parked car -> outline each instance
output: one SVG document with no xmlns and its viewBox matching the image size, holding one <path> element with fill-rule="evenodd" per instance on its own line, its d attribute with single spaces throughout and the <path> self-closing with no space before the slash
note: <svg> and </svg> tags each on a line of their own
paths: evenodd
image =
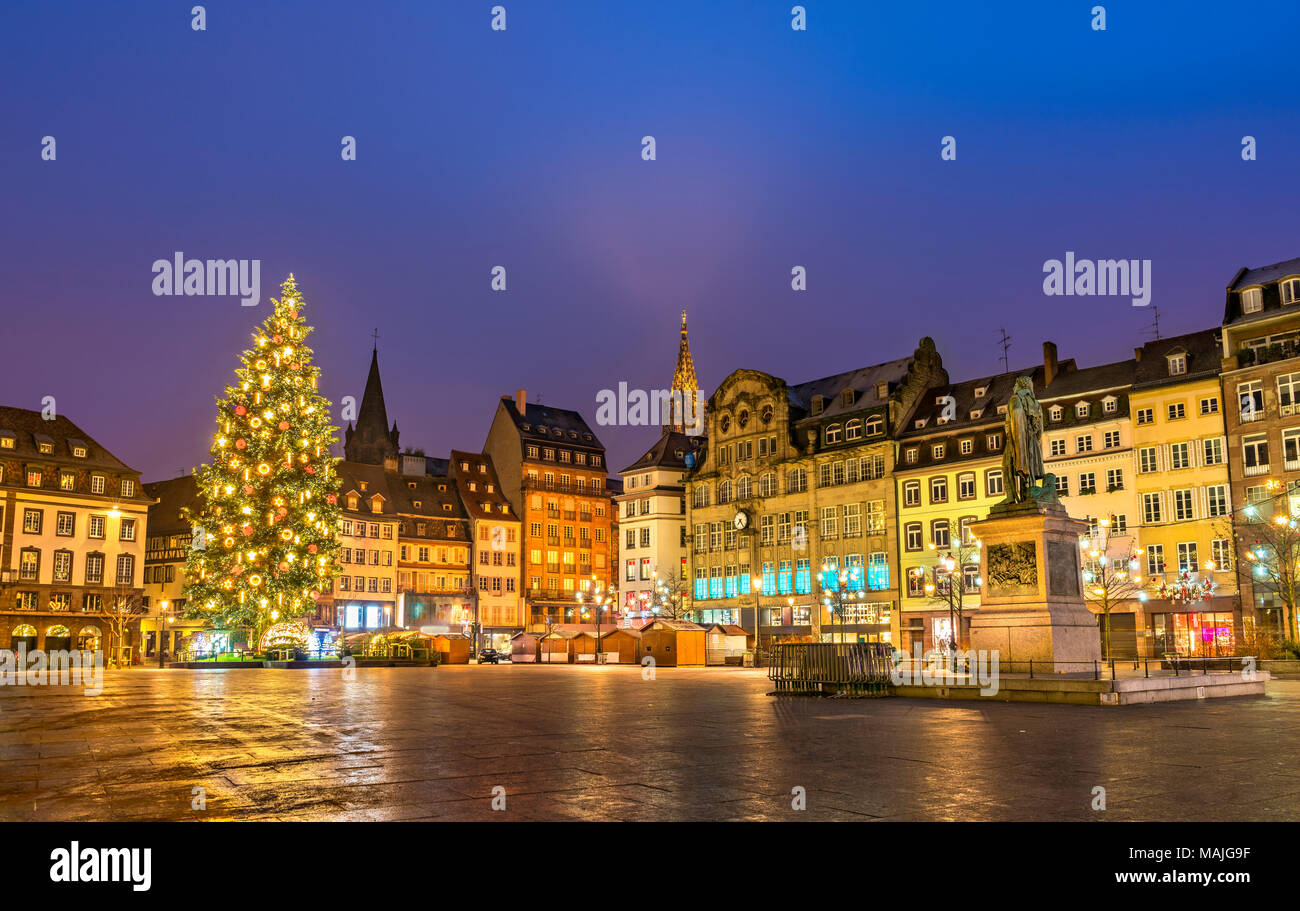
<svg viewBox="0 0 1300 911">
<path fill-rule="evenodd" d="M 487 663 L 496 664 L 504 660 L 508 660 L 508 656 L 492 648 L 487 648 L 480 651 L 479 658 L 479 663 Z"/>
</svg>

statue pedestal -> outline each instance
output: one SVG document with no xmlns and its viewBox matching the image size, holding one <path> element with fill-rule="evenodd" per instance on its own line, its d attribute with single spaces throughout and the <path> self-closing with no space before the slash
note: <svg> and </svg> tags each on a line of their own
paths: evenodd
<svg viewBox="0 0 1300 911">
<path fill-rule="evenodd" d="M 1014 507 L 999 506 L 990 511 L 990 518 L 973 524 L 972 531 L 981 540 L 983 580 L 980 609 L 973 614 L 970 630 L 970 648 L 999 652 L 1000 666 L 1005 673 L 1025 673 L 1032 659 L 1035 673 L 1092 674 L 1101 656 L 1100 636 L 1096 617 L 1087 607 L 1082 596 L 1079 537 L 1086 529 L 1086 523 L 1070 518 L 1059 504 L 1043 504 L 1032 500 Z"/>
</svg>

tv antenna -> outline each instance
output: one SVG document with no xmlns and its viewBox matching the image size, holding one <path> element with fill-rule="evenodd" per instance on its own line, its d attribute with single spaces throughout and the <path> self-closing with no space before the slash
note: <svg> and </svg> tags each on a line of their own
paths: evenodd
<svg viewBox="0 0 1300 911">
<path fill-rule="evenodd" d="M 1000 328 L 1001 338 L 998 340 L 1003 352 L 999 359 L 1002 363 L 1003 367 L 1003 372 L 1009 372 L 1009 358 L 1008 353 L 1012 336 L 1007 335 L 1004 327 Z"/>
<path fill-rule="evenodd" d="M 1157 340 L 1161 339 L 1159 324 L 1159 316 L 1158 305 L 1153 304 L 1151 308 L 1153 319 L 1152 323 L 1145 327 L 1145 331 L 1154 333 L 1154 339 Z"/>
</svg>

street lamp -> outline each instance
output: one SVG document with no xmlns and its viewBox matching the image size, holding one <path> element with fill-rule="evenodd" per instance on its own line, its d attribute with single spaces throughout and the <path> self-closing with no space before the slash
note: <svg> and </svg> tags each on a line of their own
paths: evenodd
<svg viewBox="0 0 1300 911">
<path fill-rule="evenodd" d="M 600 583 L 594 574 L 592 578 L 594 585 L 591 597 L 591 606 L 595 615 L 596 637 L 595 653 L 596 663 L 601 663 L 600 638 L 601 616 L 605 611 L 611 609 L 616 603 L 617 589 L 612 586 L 606 591 Z M 580 614 L 585 614 L 587 609 L 584 602 L 583 592 L 578 592 L 575 596 Z"/>
</svg>

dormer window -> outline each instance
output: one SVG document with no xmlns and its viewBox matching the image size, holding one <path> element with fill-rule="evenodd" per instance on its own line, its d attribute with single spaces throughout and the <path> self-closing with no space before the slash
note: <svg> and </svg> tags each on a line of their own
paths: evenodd
<svg viewBox="0 0 1300 911">
<path fill-rule="evenodd" d="M 1167 357 L 1169 375 L 1173 376 L 1185 374 L 1187 370 L 1187 361 L 1185 352 L 1184 353 L 1172 354 Z"/>
<path fill-rule="evenodd" d="M 371 505 L 372 513 L 382 513 L 383 505 L 383 497 L 377 495 L 371 499 Z"/>
<path fill-rule="evenodd" d="M 1063 407 L 1056 405 L 1049 408 L 1049 416 L 1052 421 L 1060 421 L 1063 417 Z"/>
<path fill-rule="evenodd" d="M 811 402 L 812 415 L 818 415 L 824 412 L 824 397 L 821 395 L 813 395 Z"/>
<path fill-rule="evenodd" d="M 408 489 L 415 490 L 417 486 L 416 482 L 412 481 L 408 481 L 407 485 Z"/>
<path fill-rule="evenodd" d="M 1001 415 L 1005 415 L 1007 412 L 1007 405 L 1003 404 L 997 406 L 997 414 Z"/>
<path fill-rule="evenodd" d="M 11 450 L 15 448 L 16 442 L 15 436 L 10 433 L 0 433 L 0 449 L 4 449 Z"/>
<path fill-rule="evenodd" d="M 888 395 L 888 382 L 881 382 L 876 384 L 876 396 L 878 400 L 884 400 Z"/>
<path fill-rule="evenodd" d="M 1079 402 L 1076 406 L 1076 417 L 1083 418 L 1087 417 L 1090 412 L 1090 405 L 1086 402 Z"/>
<path fill-rule="evenodd" d="M 984 397 L 987 393 L 987 386 L 979 386 L 974 389 L 974 394 L 976 398 L 980 398 Z"/>
<path fill-rule="evenodd" d="M 412 502 L 415 509 L 422 509 L 422 501 L 417 500 Z"/>
<path fill-rule="evenodd" d="M 1262 293 L 1260 288 L 1250 288 L 1240 292 L 1240 297 L 1241 307 L 1243 314 L 1259 312 L 1262 308 Z"/>
<path fill-rule="evenodd" d="M 485 464 L 481 463 L 478 466 L 478 470 L 480 474 L 486 474 L 486 468 Z"/>
<path fill-rule="evenodd" d="M 932 446 L 932 457 L 937 460 L 944 458 L 946 449 L 944 444 L 936 444 Z"/>
<path fill-rule="evenodd" d="M 982 408 L 977 410 L 972 410 L 970 413 L 970 420 L 978 420 L 981 416 L 982 418 L 983 410 Z"/>
<path fill-rule="evenodd" d="M 1280 283 L 1279 287 L 1282 303 L 1286 305 L 1295 303 L 1300 300 L 1300 278 L 1288 278 Z"/>
<path fill-rule="evenodd" d="M 37 443 L 38 452 L 42 454 L 52 454 L 54 446 L 51 438 L 36 434 L 35 439 Z"/>
<path fill-rule="evenodd" d="M 357 496 L 351 493 L 347 498 L 348 506 L 349 510 L 355 511 L 357 509 L 359 500 Z"/>
<path fill-rule="evenodd" d="M 826 444 L 832 444 L 839 443 L 841 439 L 842 428 L 840 424 L 836 423 L 826 427 L 824 436 Z"/>
<path fill-rule="evenodd" d="M 1112 396 L 1104 399 L 1102 403 L 1104 413 L 1111 414 L 1115 413 L 1117 410 L 1118 403 L 1116 398 Z"/>
<path fill-rule="evenodd" d="M 914 429 L 920 429 L 925 427 L 927 423 L 927 419 L 923 418 L 914 420 Z"/>
<path fill-rule="evenodd" d="M 854 404 L 855 398 L 855 391 L 851 388 L 847 388 L 841 392 L 841 403 L 843 407 L 850 407 Z"/>
<path fill-rule="evenodd" d="M 359 486 L 361 491 L 364 492 L 368 489 L 368 481 L 360 481 Z"/>
</svg>

